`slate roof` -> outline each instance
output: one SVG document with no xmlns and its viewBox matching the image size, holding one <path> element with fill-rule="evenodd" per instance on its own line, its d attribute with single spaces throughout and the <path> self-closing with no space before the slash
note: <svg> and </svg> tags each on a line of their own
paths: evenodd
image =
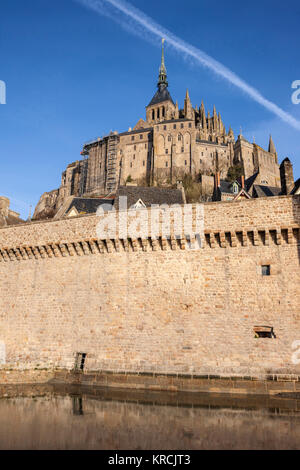
<svg viewBox="0 0 300 470">
<path fill-rule="evenodd" d="M 135 204 L 141 199 L 147 208 L 155 204 L 161 205 L 164 204 L 172 205 L 173 204 L 184 204 L 184 200 L 182 192 L 180 189 L 150 187 L 124 186 L 120 186 L 116 194 L 115 202 L 114 206 L 117 211 L 119 208 L 119 196 L 127 196 L 127 208 L 129 208 Z"/>
<path fill-rule="evenodd" d="M 72 208 L 75 207 L 79 214 L 82 213 L 91 214 L 96 212 L 99 206 L 106 205 L 105 209 L 107 210 L 111 210 L 113 205 L 114 201 L 113 199 L 89 198 L 81 198 L 75 197 L 65 212 L 65 214 L 69 213 Z"/>
<path fill-rule="evenodd" d="M 223 193 L 233 194 L 233 184 L 236 183 L 238 186 L 240 191 L 241 185 L 236 181 L 237 182 L 228 182 L 224 180 L 222 180 L 221 179 L 219 188 L 222 194 Z"/>
<path fill-rule="evenodd" d="M 260 185 L 254 185 L 254 194 L 258 197 L 264 197 L 279 196 L 281 193 L 281 188 L 268 186 Z"/>
<path fill-rule="evenodd" d="M 158 90 L 157 91 L 151 101 L 148 106 L 150 106 L 166 101 L 171 101 L 174 105 L 174 103 L 169 92 L 167 87 L 165 86 L 159 86 Z"/>
<path fill-rule="evenodd" d="M 251 187 L 254 183 L 256 179 L 259 174 L 259 172 L 257 172 L 252 175 L 252 176 L 245 180 L 245 186 L 247 190 L 248 191 L 249 191 Z"/>
<path fill-rule="evenodd" d="M 300 187 L 300 177 L 295 183 L 294 187 L 291 192 L 291 193 L 289 194 L 294 195 L 296 192 Z"/>
</svg>

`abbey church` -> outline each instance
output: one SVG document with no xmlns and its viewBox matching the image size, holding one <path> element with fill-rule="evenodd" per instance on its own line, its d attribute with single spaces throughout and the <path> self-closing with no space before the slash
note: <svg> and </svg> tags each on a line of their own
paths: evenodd
<svg viewBox="0 0 300 470">
<path fill-rule="evenodd" d="M 120 186 L 131 185 L 143 187 L 149 186 L 172 187 L 186 175 L 190 174 L 195 181 L 203 179 L 210 180 L 209 186 L 212 195 L 215 175 L 219 175 L 219 182 L 226 179 L 230 168 L 240 167 L 244 182 L 252 179 L 256 185 L 270 187 L 277 196 L 281 189 L 280 170 L 275 147 L 271 135 L 267 152 L 254 142 L 250 143 L 240 134 L 236 141 L 232 128 L 226 129 L 221 116 L 214 107 L 212 113 L 206 112 L 203 100 L 200 106 L 193 106 L 187 89 L 183 109 L 179 109 L 178 102 L 174 103 L 169 91 L 165 62 L 163 41 L 161 62 L 156 92 L 146 108 L 146 119 L 140 119 L 135 126 L 122 133 L 112 132 L 108 135 L 85 144 L 81 153 L 82 159 L 69 165 L 63 173 L 60 188 L 45 194 L 41 197 L 35 212 L 35 219 L 42 213 L 54 214 L 63 204 L 67 197 L 106 197 L 116 192 Z"/>
</svg>

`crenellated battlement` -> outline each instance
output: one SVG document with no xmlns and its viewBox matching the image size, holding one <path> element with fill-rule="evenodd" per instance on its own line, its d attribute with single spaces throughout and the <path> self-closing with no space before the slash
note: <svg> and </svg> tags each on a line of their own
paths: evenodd
<svg viewBox="0 0 300 470">
<path fill-rule="evenodd" d="M 99 255 L 109 253 L 127 252 L 128 253 L 176 250 L 192 249 L 190 250 L 214 248 L 218 247 L 225 248 L 232 248 L 252 246 L 262 246 L 292 244 L 296 244 L 300 242 L 300 229 L 297 225 L 289 227 L 280 227 L 268 229 L 255 229 L 231 231 L 217 231 L 219 232 L 207 231 L 204 232 L 204 238 L 199 242 L 196 237 L 192 238 L 188 236 L 181 238 L 150 238 L 106 239 L 101 240 L 93 239 L 86 239 L 63 243 L 56 242 L 43 245 L 31 246 L 33 245 L 8 247 L 1 247 L 0 252 L 0 262 L 17 261 L 21 261 L 33 259 L 47 259 L 72 256 L 78 256 Z"/>
<path fill-rule="evenodd" d="M 118 252 L 148 252 L 160 250 L 212 249 L 216 247 L 226 248 L 235 247 L 280 245 L 300 243 L 300 197 L 289 196 L 241 201 L 234 203 L 223 202 L 187 205 L 172 207 L 150 208 L 137 211 L 114 212 L 100 216 L 83 216 L 56 221 L 45 221 L 4 228 L 0 232 L 0 262 L 17 261 L 32 259 L 48 259 L 60 257 L 93 255 Z M 129 226 L 136 220 L 147 225 L 146 235 L 134 236 L 129 234 L 125 237 L 120 234 L 120 219 Z M 116 223 L 116 236 L 97 236 L 97 224 L 106 217 L 109 223 Z M 153 235 L 153 218 L 157 219 L 158 231 Z M 183 225 L 189 217 L 188 229 Z M 182 223 L 178 231 L 178 222 Z"/>
</svg>

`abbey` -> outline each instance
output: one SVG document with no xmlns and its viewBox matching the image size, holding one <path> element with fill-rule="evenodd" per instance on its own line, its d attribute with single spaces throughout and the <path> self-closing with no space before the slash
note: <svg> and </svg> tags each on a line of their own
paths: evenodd
<svg viewBox="0 0 300 470">
<path fill-rule="evenodd" d="M 174 103 L 169 91 L 164 56 L 164 42 L 156 94 L 146 107 L 146 120 L 140 119 L 134 128 L 122 133 L 112 132 L 108 135 L 85 144 L 81 153 L 84 158 L 69 165 L 63 173 L 60 188 L 43 195 L 36 209 L 35 216 L 46 210 L 56 213 L 68 196 L 85 197 L 103 196 L 114 193 L 120 185 L 133 184 L 140 186 L 172 186 L 186 174 L 190 174 L 196 181 L 202 175 L 211 177 L 219 173 L 222 180 L 226 178 L 230 167 L 239 166 L 246 180 L 256 173 L 256 184 L 269 186 L 273 188 L 280 188 L 280 174 L 276 150 L 271 136 L 268 151 L 254 143 L 250 143 L 240 134 L 236 140 L 231 126 L 227 131 L 220 115 L 214 106 L 212 114 L 206 112 L 204 104 L 193 107 L 187 89 L 183 109 L 179 109 L 178 102 Z"/>
</svg>

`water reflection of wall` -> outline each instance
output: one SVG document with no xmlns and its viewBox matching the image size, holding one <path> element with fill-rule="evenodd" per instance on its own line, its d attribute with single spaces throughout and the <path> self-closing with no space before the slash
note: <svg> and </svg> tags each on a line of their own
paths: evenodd
<svg viewBox="0 0 300 470">
<path fill-rule="evenodd" d="M 300 417 L 295 414 L 278 416 L 265 409 L 258 410 L 193 408 L 151 405 L 145 405 L 137 403 L 123 403 L 111 401 L 100 401 L 83 397 L 81 407 L 85 414 L 74 414 L 74 397 L 45 397 L 43 398 L 18 398 L 0 401 L 0 448 L 105 449 L 166 449 L 259 448 L 265 449 L 298 448 L 300 440 Z M 76 410 L 80 399 L 76 405 Z"/>
</svg>

